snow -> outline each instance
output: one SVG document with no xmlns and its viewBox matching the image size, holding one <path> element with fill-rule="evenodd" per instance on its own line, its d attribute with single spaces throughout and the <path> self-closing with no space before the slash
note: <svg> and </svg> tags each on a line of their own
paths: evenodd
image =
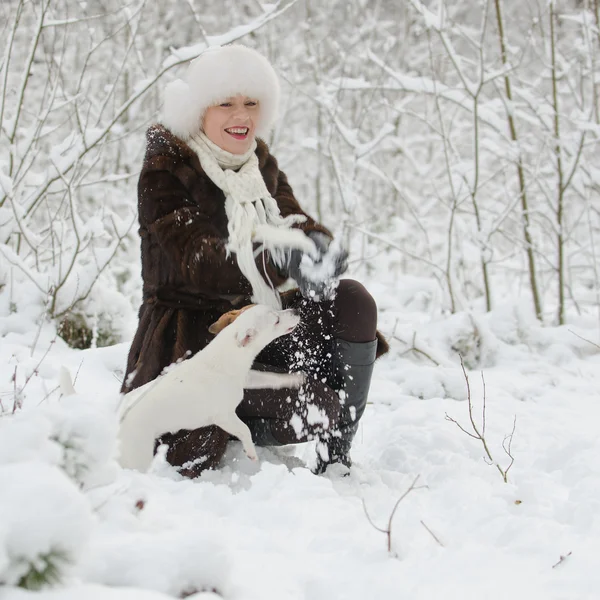
<svg viewBox="0 0 600 600">
<path fill-rule="evenodd" d="M 43 566 L 45 556 L 56 552 L 60 571 L 67 571 L 70 564 L 75 561 L 79 553 L 84 549 L 90 532 L 92 519 L 91 508 L 84 495 L 79 492 L 75 484 L 59 469 L 40 462 L 20 462 L 0 467 L 0 513 L 3 517 L 0 527 L 0 582 L 10 585 L 15 584 L 30 571 L 32 565 Z"/>
<path fill-rule="evenodd" d="M 354 466 L 348 478 L 333 467 L 322 477 L 308 470 L 315 460 L 315 444 L 258 449 L 259 464 L 249 462 L 238 443 L 230 443 L 220 470 L 205 473 L 198 480 L 184 480 L 158 455 L 149 474 L 122 470 L 116 463 L 116 425 L 112 417 L 129 344 L 82 351 L 68 349 L 49 324 L 35 325 L 32 309 L 12 314 L 4 304 L 0 306 L 1 401 L 5 413 L 0 418 L 0 578 L 3 600 L 28 600 L 33 592 L 14 587 L 30 563 L 56 548 L 69 558 L 60 567 L 60 582 L 35 594 L 38 600 L 103 599 L 218 598 L 259 600 L 404 597 L 414 599 L 465 598 L 549 600 L 597 598 L 600 579 L 596 561 L 600 548 L 600 359 L 596 319 L 574 315 L 566 327 L 541 327 L 521 299 L 507 300 L 490 313 L 465 312 L 444 316 L 430 280 L 416 277 L 394 278 L 382 261 L 379 272 L 365 282 L 379 303 L 381 328 L 391 343 L 391 352 L 376 364 L 370 400 L 353 448 Z M 514 460 L 506 484 L 497 469 L 485 461 L 481 442 L 461 431 L 446 415 L 470 432 L 467 392 L 456 349 L 460 349 L 468 371 L 474 420 L 481 427 L 484 379 L 486 399 L 486 440 L 494 460 L 504 470 L 511 462 L 501 445 L 517 420 L 511 450 Z M 56 384 L 63 364 L 75 375 L 77 395 L 60 398 Z M 419 475 L 417 486 L 399 504 L 391 525 L 391 554 L 387 550 L 387 529 L 391 510 Z M 12 414 L 15 384 L 24 407 Z"/>
<path fill-rule="evenodd" d="M 541 3 L 515 3 L 505 15 L 506 58 L 500 55 L 493 7 L 487 3 L 378 3 L 360 0 L 328 15 L 328 3 L 274 2 L 217 14 L 209 5 L 198 15 L 190 2 L 143 3 L 104 15 L 82 10 L 93 3 L 47 3 L 50 10 L 39 12 L 34 2 L 17 3 L 24 18 L 11 19 L 3 74 L 7 102 L 2 111 L 5 153 L 0 152 L 0 447 L 0 600 L 222 598 L 233 599 L 458 599 L 597 600 L 600 583 L 600 301 L 596 258 L 599 125 L 594 118 L 594 14 L 577 3 L 556 4 L 560 146 L 567 180 L 563 228 L 567 325 L 556 328 L 556 188 L 548 19 Z M 283 122 L 269 141 L 304 207 L 351 244 L 350 270 L 377 298 L 381 328 L 392 351 L 376 364 L 370 399 L 353 448 L 354 466 L 347 478 L 340 467 L 315 477 L 315 444 L 259 449 L 259 462 L 249 462 L 238 443 L 231 443 L 220 468 L 192 481 L 181 478 L 159 452 L 148 475 L 119 468 L 115 409 L 141 292 L 134 188 L 142 160 L 143 131 L 159 110 L 162 86 L 177 76 L 179 66 L 210 48 L 240 40 L 258 48 L 272 60 L 287 93 Z M 524 168 L 537 275 L 547 322 L 543 327 L 531 312 L 515 161 Z M 51 314 L 83 315 L 93 331 L 91 350 L 70 350 L 46 317 Z M 336 262 L 304 260 L 303 273 L 317 281 L 332 275 Z M 493 311 L 485 313 L 480 268 L 481 254 L 491 270 Z M 74 376 L 76 394 L 61 398 L 58 383 L 63 366 Z M 36 576 L 50 565 L 56 580 L 35 592 Z M 469 192 L 476 180 L 482 222 L 476 224 Z M 510 138 L 506 115 L 515 118 L 519 143 Z M 505 100 L 504 75 L 511 75 L 512 102 Z M 327 417 L 311 406 L 309 418 L 318 423 Z M 485 432 L 487 452 L 472 427 Z M 292 418 L 290 425 L 300 432 L 303 420 Z M 469 396 L 459 354 L 468 375 Z"/>
</svg>

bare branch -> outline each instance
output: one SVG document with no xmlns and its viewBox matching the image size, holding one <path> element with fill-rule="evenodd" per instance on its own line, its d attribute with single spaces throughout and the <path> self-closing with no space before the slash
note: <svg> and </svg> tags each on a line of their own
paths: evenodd
<svg viewBox="0 0 600 600">
<path fill-rule="evenodd" d="M 581 336 L 575 332 L 570 329 L 568 331 L 583 341 L 584 341 L 592 345 L 598 349 L 600 350 L 600 345 L 588 339 Z"/>
<path fill-rule="evenodd" d="M 7 90 L 8 74 L 14 45 L 15 37 L 23 12 L 24 0 L 19 0 L 15 13 L 15 17 L 10 35 L 8 37 L 5 51 L 0 68 L 0 73 L 4 70 L 3 84 L 0 87 L 0 92 L 1 96 L 0 100 L 0 133 L 4 128 L 4 114 Z M 8 131 L 6 131 L 7 138 L 9 136 Z"/>
<path fill-rule="evenodd" d="M 508 473 L 514 463 L 514 458 L 512 454 L 512 443 L 516 427 L 516 416 L 515 416 L 511 433 L 506 436 L 502 443 L 502 448 L 510 459 L 509 464 L 504 470 L 493 457 L 490 450 L 485 436 L 486 420 L 486 401 L 485 382 L 483 373 L 481 374 L 483 383 L 483 398 L 482 425 L 481 432 L 474 420 L 474 411 L 469 380 L 462 357 L 459 355 L 464 378 L 466 383 L 469 418 L 473 432 L 468 431 L 454 419 L 447 414 L 445 418 L 456 425 L 460 430 L 471 438 L 479 440 L 483 447 L 485 453 L 484 458 L 487 464 L 495 466 L 501 475 L 506 484 L 508 481 Z"/>
<path fill-rule="evenodd" d="M 559 561 L 552 566 L 553 569 L 557 567 L 563 563 L 566 559 L 572 555 L 572 551 L 570 551 L 565 555 L 560 555 Z"/>
<path fill-rule="evenodd" d="M 418 486 L 416 485 L 421 475 L 417 475 L 409 487 L 397 500 L 389 516 L 388 521 L 387 528 L 381 528 L 374 524 L 367 511 L 364 499 L 362 500 L 365 513 L 369 522 L 376 530 L 386 534 L 387 542 L 387 547 L 388 553 L 392 554 L 392 528 L 393 518 L 397 509 L 401 502 L 405 499 L 407 495 L 416 490 L 429 488 L 425 485 Z"/>
<path fill-rule="evenodd" d="M 420 522 L 422 525 L 428 532 L 433 538 L 441 547 L 445 547 L 444 545 L 439 539 L 433 532 L 424 522 L 422 519 Z"/>
<path fill-rule="evenodd" d="M 367 510 L 366 505 L 364 498 L 363 497 L 362 502 L 363 508 L 366 516 L 370 524 L 378 531 L 384 533 L 388 534 L 388 530 L 378 527 L 372 520 Z"/>
<path fill-rule="evenodd" d="M 40 13 L 39 20 L 36 29 L 33 34 L 30 50 L 25 62 L 25 65 L 15 104 L 16 106 L 16 112 L 13 118 L 12 132 L 8 136 L 11 144 L 14 143 L 15 136 L 19 125 L 20 114 L 24 105 L 24 98 L 27 86 L 30 80 L 30 72 L 40 39 L 46 14 L 50 6 L 51 0 L 42 0 L 42 7 Z M 9 170 L 9 175 L 13 173 Z"/>
<path fill-rule="evenodd" d="M 479 435 L 474 434 L 468 431 L 453 418 L 451 417 L 446 413 L 445 415 L 445 419 L 453 423 L 463 432 L 469 436 L 475 439 L 481 439 Z"/>
</svg>

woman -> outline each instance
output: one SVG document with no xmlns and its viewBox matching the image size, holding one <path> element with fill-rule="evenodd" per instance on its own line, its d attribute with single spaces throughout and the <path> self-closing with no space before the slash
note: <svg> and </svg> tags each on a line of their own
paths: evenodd
<svg viewBox="0 0 600 600">
<path fill-rule="evenodd" d="M 278 339 L 261 353 L 254 368 L 279 371 L 303 370 L 309 376 L 301 390 L 248 390 L 237 411 L 249 426 L 257 445 L 281 445 L 319 438 L 316 472 L 321 472 L 334 461 L 350 466 L 349 449 L 365 406 L 375 357 L 387 351 L 387 344 L 376 332 L 376 307 L 372 298 L 360 283 L 343 279 L 330 299 L 330 285 L 346 268 L 346 253 L 330 245 L 331 233 L 301 210 L 283 172 L 259 136 L 267 134 L 274 123 L 279 96 L 278 78 L 268 61 L 256 51 L 237 44 L 208 50 L 190 64 L 185 78 L 167 86 L 162 124 L 151 127 L 147 134 L 147 148 L 138 186 L 143 288 L 138 328 L 129 353 L 123 393 L 156 378 L 164 368 L 203 349 L 213 338 L 208 329 L 223 313 L 255 301 L 299 309 L 303 323 L 293 334 Z M 168 444 L 167 460 L 190 478 L 218 465 L 230 436 L 216 426 L 195 430 L 165 434 L 156 442 Z M 301 288 L 280 295 L 275 288 L 291 277 Z M 328 277 L 322 282 L 306 268 L 312 264 L 318 268 L 328 266 Z"/>
</svg>

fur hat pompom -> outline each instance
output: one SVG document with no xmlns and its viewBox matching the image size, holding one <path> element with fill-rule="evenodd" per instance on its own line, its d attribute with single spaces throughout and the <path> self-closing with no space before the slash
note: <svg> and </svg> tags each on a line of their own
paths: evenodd
<svg viewBox="0 0 600 600">
<path fill-rule="evenodd" d="M 273 127 L 277 117 L 280 93 L 279 81 L 273 68 L 265 57 L 251 48 L 238 44 L 209 48 L 190 63 L 183 80 L 177 79 L 166 86 L 162 119 L 162 123 L 176 135 L 186 141 L 199 130 L 204 113 L 207 108 L 221 102 L 230 97 L 241 94 L 258 100 L 260 108 L 260 118 L 257 129 L 257 135 L 263 137 L 269 133 Z"/>
</svg>

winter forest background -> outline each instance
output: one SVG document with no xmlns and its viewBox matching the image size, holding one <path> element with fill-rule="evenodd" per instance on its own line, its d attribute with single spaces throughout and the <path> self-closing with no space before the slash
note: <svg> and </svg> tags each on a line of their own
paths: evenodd
<svg viewBox="0 0 600 600">
<path fill-rule="evenodd" d="M 566 313 L 598 311 L 597 247 L 600 243 L 598 145 L 600 131 L 598 1 L 421 3 L 417 1 L 282 2 L 262 8 L 258 2 L 231 2 L 223 12 L 220 2 L 83 2 L 66 0 L 10 1 L 1 4 L 4 47 L 0 109 L 2 137 L 1 211 L 2 293 L 15 296 L 17 287 L 28 284 L 41 313 L 86 338 L 72 342 L 84 345 L 92 341 L 82 327 L 95 331 L 97 344 L 122 339 L 124 311 L 139 290 L 135 187 L 144 149 L 144 129 L 158 118 L 163 86 L 178 74 L 180 65 L 210 45 L 241 41 L 265 52 L 279 73 L 285 94 L 279 127 L 269 141 L 306 208 L 360 249 L 354 255 L 357 268 L 367 272 L 376 256 L 386 254 L 395 273 L 435 278 L 443 311 L 455 312 L 472 307 L 487 309 L 515 294 L 529 296 L 536 315 L 547 324 L 564 323 Z"/>
<path fill-rule="evenodd" d="M 65 444 L 63 439 L 18 417 L 57 398 L 57 366 L 82 362 L 69 348 L 92 352 L 122 344 L 109 376 L 113 394 L 135 325 L 141 293 L 135 188 L 144 150 L 144 130 L 159 118 L 162 90 L 205 47 L 238 41 L 264 52 L 279 74 L 283 90 L 281 118 L 268 143 L 288 177 L 302 206 L 345 240 L 351 251 L 350 275 L 370 285 L 381 308 L 381 329 L 393 345 L 379 376 L 374 402 L 394 407 L 400 397 L 466 400 L 459 353 L 467 370 L 489 369 L 491 387 L 496 368 L 541 361 L 531 372 L 572 367 L 572 375 L 591 379 L 590 409 L 598 416 L 598 354 L 600 307 L 598 252 L 600 248 L 600 2 L 596 0 L 295 0 L 274 2 L 206 0 L 3 0 L 0 6 L 0 355 L 0 420 L 6 439 L 19 439 L 20 452 L 4 448 L 0 428 L 0 470 L 29 459 L 44 446 L 38 433 Z M 25 559 L 12 547 L 7 515 L 15 505 L 0 499 L 0 583 L 36 588 L 30 572 L 52 566 L 53 546 L 24 551 Z M 400 467 L 406 477 L 381 493 L 389 499 L 419 472 Z M 585 438 L 579 418 L 593 415 L 580 404 L 571 431 L 575 440 Z M 588 500 L 597 509 L 600 472 L 595 468 Z M 12 427 L 31 427 L 37 446 L 23 442 Z M 530 349 L 527 360 L 503 352 L 504 345 L 522 347 Z M 498 436 L 511 431 L 512 421 L 501 416 Z M 576 581 L 589 581 L 592 569 L 582 564 Z M 82 487 L 84 480 L 75 467 L 66 473 Z M 526 376 L 498 370 L 498 381 Z M 189 584 L 196 590 L 223 589 L 220 585 Z M 548 417 L 553 422 L 569 419 L 560 410 Z M 84 580 L 112 583 L 87 571 Z M 146 587 L 178 595 L 167 586 Z M 598 521 L 581 525 L 589 534 Z M 571 398 L 579 383 L 562 394 Z M 111 585 L 142 585 L 120 580 Z M 289 597 L 274 587 L 274 597 Z M 547 386 L 560 387 L 561 376 Z M 563 598 L 589 597 L 566 593 Z"/>
</svg>

